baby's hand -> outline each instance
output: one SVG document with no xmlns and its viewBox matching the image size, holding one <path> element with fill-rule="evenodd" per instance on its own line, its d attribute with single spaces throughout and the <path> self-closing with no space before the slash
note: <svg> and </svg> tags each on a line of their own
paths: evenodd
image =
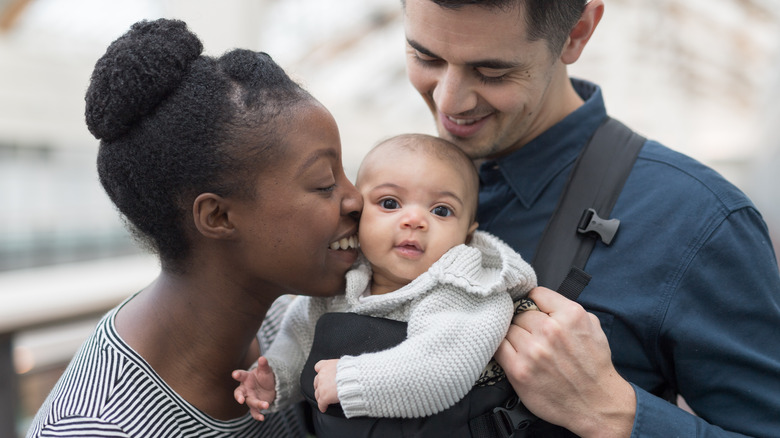
<svg viewBox="0 0 780 438">
<path fill-rule="evenodd" d="M 329 360 L 322 360 L 316 363 L 314 368 L 317 373 L 314 380 L 315 397 L 317 401 L 319 410 L 324 413 L 330 404 L 334 404 L 339 403 L 336 382 L 336 376 L 338 359 L 333 359 Z"/>
<path fill-rule="evenodd" d="M 246 403 L 250 410 L 252 417 L 259 421 L 263 421 L 265 418 L 261 411 L 268 409 L 275 398 L 275 378 L 272 370 L 266 358 L 260 357 L 256 368 L 248 371 L 242 370 L 236 370 L 232 372 L 232 378 L 240 383 L 234 392 L 234 396 L 237 402 L 241 404 Z"/>
</svg>

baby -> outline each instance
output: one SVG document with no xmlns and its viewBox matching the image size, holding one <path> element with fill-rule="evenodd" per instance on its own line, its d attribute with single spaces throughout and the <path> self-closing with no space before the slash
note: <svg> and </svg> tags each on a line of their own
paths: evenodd
<svg viewBox="0 0 780 438">
<path fill-rule="evenodd" d="M 232 377 L 241 383 L 235 392 L 236 401 L 248 404 L 255 419 L 263 420 L 263 411 L 272 411 L 301 400 L 300 375 L 313 343 L 315 323 L 326 312 L 348 312 L 408 322 L 406 340 L 384 351 L 319 361 L 316 365 L 315 392 L 318 409 L 324 413 L 329 405 L 340 403 L 345 416 L 412 418 L 433 415 L 455 404 L 470 391 L 504 337 L 514 314 L 514 302 L 524 298 L 537 281 L 533 270 L 515 251 L 492 235 L 477 230 L 476 214 L 479 180 L 473 163 L 458 147 L 440 138 L 418 134 L 406 134 L 387 139 L 369 152 L 359 168 L 356 185 L 365 200 L 359 227 L 359 241 L 363 256 L 347 274 L 346 294 L 330 298 L 298 297 L 289 308 L 276 340 L 251 371 L 236 370 Z"/>
</svg>

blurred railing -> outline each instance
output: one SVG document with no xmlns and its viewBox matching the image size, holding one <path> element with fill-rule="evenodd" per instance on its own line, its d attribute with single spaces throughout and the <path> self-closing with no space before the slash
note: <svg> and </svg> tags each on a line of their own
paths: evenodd
<svg viewBox="0 0 780 438">
<path fill-rule="evenodd" d="M 17 426 L 20 422 L 19 405 L 19 380 L 15 360 L 15 340 L 20 333 L 42 328 L 59 326 L 71 322 L 99 316 L 151 282 L 160 270 L 155 257 L 147 255 L 130 256 L 54 266 L 50 267 L 0 272 L 0 438 L 17 438 Z M 34 364 L 35 356 L 26 358 Z M 64 362 L 70 357 L 63 357 Z"/>
</svg>

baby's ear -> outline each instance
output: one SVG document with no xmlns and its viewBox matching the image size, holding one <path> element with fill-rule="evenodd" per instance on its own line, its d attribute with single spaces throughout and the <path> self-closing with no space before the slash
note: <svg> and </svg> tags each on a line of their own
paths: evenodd
<svg viewBox="0 0 780 438">
<path fill-rule="evenodd" d="M 468 244 L 471 242 L 474 233 L 478 227 L 478 225 L 479 225 L 477 221 L 474 221 L 469 228 L 465 243 Z"/>
</svg>

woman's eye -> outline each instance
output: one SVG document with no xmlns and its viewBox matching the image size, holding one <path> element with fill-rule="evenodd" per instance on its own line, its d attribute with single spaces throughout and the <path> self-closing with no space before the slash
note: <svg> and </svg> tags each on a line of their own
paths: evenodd
<svg viewBox="0 0 780 438">
<path fill-rule="evenodd" d="M 452 210 L 447 207 L 443 206 L 438 206 L 436 207 L 435 207 L 431 210 L 433 214 L 439 216 L 444 217 L 448 217 L 452 215 Z"/>
<path fill-rule="evenodd" d="M 384 199 L 379 202 L 379 203 L 382 208 L 390 210 L 395 209 L 397 209 L 399 206 L 398 202 L 394 199 Z"/>
<path fill-rule="evenodd" d="M 329 193 L 334 191 L 336 187 L 336 184 L 332 184 L 331 186 L 319 188 L 318 191 L 322 192 Z"/>
</svg>

